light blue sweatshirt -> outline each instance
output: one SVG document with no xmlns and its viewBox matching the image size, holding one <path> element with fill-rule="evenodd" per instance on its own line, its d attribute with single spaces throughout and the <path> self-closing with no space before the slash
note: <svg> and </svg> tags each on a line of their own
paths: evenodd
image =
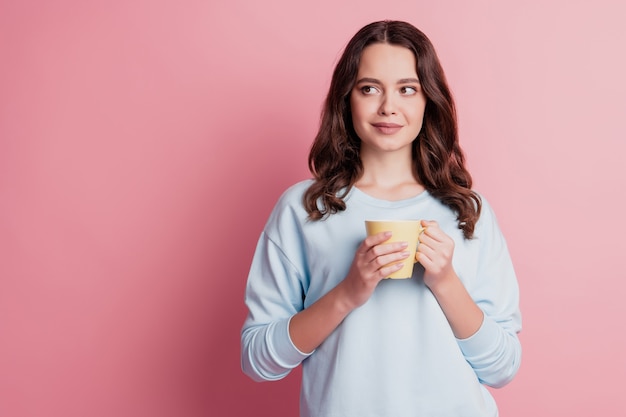
<svg viewBox="0 0 626 417">
<path fill-rule="evenodd" d="M 474 239 L 464 239 L 454 213 L 427 192 L 406 200 L 392 202 L 376 199 L 354 187 L 345 198 L 347 209 L 320 221 L 309 221 L 301 200 L 311 181 L 307 180 L 294 185 L 283 194 L 274 209 L 260 237 L 249 274 L 245 300 L 249 311 L 241 335 L 242 370 L 256 381 L 281 379 L 302 362 L 303 369 L 300 412 L 302 417 L 407 417 L 498 416 L 497 406 L 485 385 L 501 387 L 513 378 L 520 366 L 521 348 L 517 335 L 521 328 L 521 317 L 518 304 L 518 285 L 506 244 L 491 208 L 484 197 L 482 214 L 476 226 Z M 436 220 L 440 226 L 455 242 L 453 267 L 474 300 L 485 314 L 480 330 L 467 339 L 460 340 L 455 337 L 436 299 L 423 282 L 423 267 L 416 263 L 412 279 L 381 280 L 372 296 L 365 304 L 351 312 L 327 339 L 311 354 L 300 352 L 291 341 L 287 327 L 291 317 L 312 304 L 343 280 L 347 274 L 357 248 L 366 237 L 364 221 L 378 219 L 415 219 Z"/>
</svg>

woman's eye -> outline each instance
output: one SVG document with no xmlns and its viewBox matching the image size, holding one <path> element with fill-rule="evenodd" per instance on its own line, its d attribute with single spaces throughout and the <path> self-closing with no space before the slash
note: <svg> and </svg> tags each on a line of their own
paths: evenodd
<svg viewBox="0 0 626 417">
<path fill-rule="evenodd" d="M 405 86 L 401 88 L 401 93 L 405 95 L 412 95 L 416 93 L 417 93 L 417 88 L 409 86 Z"/>
<path fill-rule="evenodd" d="M 366 95 L 370 95 L 375 94 L 379 91 L 378 90 L 376 87 L 370 86 L 364 86 L 361 88 L 361 92 Z"/>
</svg>

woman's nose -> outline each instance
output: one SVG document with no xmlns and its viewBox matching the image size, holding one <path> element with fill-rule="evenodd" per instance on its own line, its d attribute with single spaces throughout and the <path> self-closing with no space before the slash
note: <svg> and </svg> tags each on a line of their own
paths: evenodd
<svg viewBox="0 0 626 417">
<path fill-rule="evenodd" d="M 393 99 L 390 95 L 386 94 L 382 96 L 382 100 L 379 109 L 379 114 L 384 115 L 389 115 L 396 114 L 396 105 Z"/>
</svg>

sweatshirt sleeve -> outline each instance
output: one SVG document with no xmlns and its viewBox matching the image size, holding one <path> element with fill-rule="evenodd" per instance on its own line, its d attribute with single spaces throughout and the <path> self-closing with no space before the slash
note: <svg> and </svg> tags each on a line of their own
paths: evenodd
<svg viewBox="0 0 626 417">
<path fill-rule="evenodd" d="M 519 290 L 516 276 L 505 240 L 500 230 L 493 211 L 483 198 L 483 210 L 477 226 L 476 238 L 480 249 L 478 268 L 475 279 L 468 284 L 468 290 L 474 300 L 484 313 L 484 320 L 478 331 L 467 339 L 457 341 L 467 361 L 471 365 L 480 381 L 485 384 L 497 388 L 504 386 L 511 381 L 518 371 L 521 361 L 521 345 L 517 335 L 521 330 L 521 314 L 519 308 Z"/>
<path fill-rule="evenodd" d="M 284 377 L 310 355 L 299 351 L 291 341 L 288 328 L 291 317 L 303 309 L 303 300 L 304 290 L 300 273 L 276 243 L 270 239 L 266 232 L 263 232 L 258 242 L 250 270 L 246 291 L 245 302 L 248 308 L 248 314 L 241 333 L 241 363 L 243 372 L 256 381 L 277 380 Z"/>
</svg>

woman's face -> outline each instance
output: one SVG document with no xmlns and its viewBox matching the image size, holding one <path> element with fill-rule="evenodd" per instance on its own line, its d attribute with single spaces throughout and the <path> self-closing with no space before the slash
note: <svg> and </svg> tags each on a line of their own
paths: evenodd
<svg viewBox="0 0 626 417">
<path fill-rule="evenodd" d="M 354 129 L 361 140 L 361 152 L 410 152 L 412 143 L 421 130 L 426 102 L 416 71 L 416 59 L 411 50 L 401 46 L 378 43 L 366 47 L 362 54 L 355 85 L 350 96 L 351 110 Z"/>
</svg>

